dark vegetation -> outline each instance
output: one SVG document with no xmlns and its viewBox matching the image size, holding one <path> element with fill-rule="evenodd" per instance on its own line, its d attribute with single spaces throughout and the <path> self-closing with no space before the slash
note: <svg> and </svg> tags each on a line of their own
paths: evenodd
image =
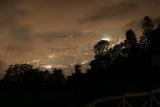
<svg viewBox="0 0 160 107">
<path fill-rule="evenodd" d="M 142 26 L 143 32 L 140 40 L 137 40 L 136 35 L 132 29 L 129 29 L 126 33 L 126 38 L 123 43 L 116 44 L 111 48 L 109 48 L 109 42 L 104 40 L 99 41 L 94 47 L 95 54 L 95 58 L 90 63 L 90 69 L 87 69 L 85 74 L 81 72 L 81 65 L 75 65 L 75 72 L 70 76 L 64 77 L 62 69 L 55 69 L 51 72 L 47 71 L 43 71 L 38 68 L 34 68 L 32 65 L 26 64 L 17 64 L 9 66 L 4 77 L 0 81 L 0 105 L 9 106 L 13 106 L 17 107 L 22 106 L 22 107 L 35 106 L 48 106 L 52 105 L 54 107 L 78 107 L 83 105 L 96 98 L 101 97 L 112 95 L 122 94 L 126 92 L 133 92 L 145 90 L 150 90 L 156 88 L 160 88 L 160 62 L 160 25 L 155 26 L 151 18 L 147 16 L 142 20 Z"/>
</svg>

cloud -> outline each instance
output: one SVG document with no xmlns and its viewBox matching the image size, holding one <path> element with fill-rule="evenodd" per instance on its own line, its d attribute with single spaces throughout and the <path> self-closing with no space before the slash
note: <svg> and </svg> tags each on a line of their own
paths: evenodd
<svg viewBox="0 0 160 107">
<path fill-rule="evenodd" d="M 126 1 L 119 2 L 116 4 L 109 6 L 103 6 L 96 8 L 98 9 L 93 12 L 87 14 L 85 18 L 81 19 L 80 22 L 94 22 L 98 21 L 114 19 L 116 18 L 116 19 L 120 18 L 121 19 L 125 19 L 131 17 L 135 17 L 133 18 L 137 17 L 134 15 L 138 15 L 138 17 L 140 13 L 142 14 L 146 14 L 148 9 L 148 16 L 150 13 L 151 15 L 150 10 L 154 13 L 157 13 L 154 8 L 157 7 L 160 2 L 160 1 L 156 0 L 139 0 L 141 1 L 137 0 L 124 0 Z"/>
<path fill-rule="evenodd" d="M 3 37 L 4 41 L 4 45 L 1 43 L 3 46 L 2 48 L 6 51 L 9 52 L 13 52 L 11 53 L 15 52 L 21 54 L 25 52 L 29 52 L 32 51 L 34 44 L 33 46 L 33 42 L 32 38 L 33 40 L 31 33 L 31 31 L 29 27 L 24 26 L 18 27 L 20 26 L 13 26 L 16 28 L 10 28 L 10 30 L 6 32 L 8 32 L 8 35 L 5 35 L 4 39 Z"/>
<path fill-rule="evenodd" d="M 134 8 L 138 5 L 135 4 L 123 2 L 124 3 L 120 3 L 109 7 L 101 7 L 94 13 L 84 19 L 81 20 L 82 22 L 85 21 L 83 22 L 88 21 L 94 21 L 105 20 L 103 19 L 107 20 L 108 18 L 112 18 L 116 16 L 123 15 L 127 13 L 129 13 L 128 9 Z"/>
<path fill-rule="evenodd" d="M 29 26 L 23 25 L 20 24 L 20 19 L 21 19 L 28 16 L 30 14 L 25 10 L 17 8 L 20 4 L 23 1 L 19 0 L 0 0 L 0 32 L 1 46 L 0 46 L 3 51 L 11 53 L 19 53 L 18 55 L 25 52 L 30 51 L 31 51 L 32 47 L 30 44 L 32 43 L 31 30 L 31 28 Z"/>
<path fill-rule="evenodd" d="M 53 42 L 53 41 L 58 39 L 62 40 L 71 38 L 75 38 L 75 37 L 83 35 L 82 34 L 82 32 L 76 31 L 78 32 L 73 31 L 75 32 L 71 32 L 65 31 L 67 32 L 46 32 L 35 35 L 37 36 L 35 37 L 43 41 L 44 42 Z"/>
</svg>

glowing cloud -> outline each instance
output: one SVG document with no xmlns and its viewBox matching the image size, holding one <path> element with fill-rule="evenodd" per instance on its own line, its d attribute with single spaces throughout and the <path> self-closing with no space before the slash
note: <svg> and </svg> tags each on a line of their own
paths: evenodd
<svg viewBox="0 0 160 107">
<path fill-rule="evenodd" d="M 82 61 L 81 64 L 82 65 L 86 64 L 87 63 L 88 63 L 87 59 L 86 61 Z"/>
<path fill-rule="evenodd" d="M 50 64 L 45 65 L 41 66 L 47 69 L 51 69 L 52 67 L 52 65 Z"/>
<path fill-rule="evenodd" d="M 55 54 L 52 54 L 48 55 L 48 58 L 50 59 L 55 57 Z"/>
<path fill-rule="evenodd" d="M 111 41 L 111 39 L 108 35 L 104 35 L 101 40 L 104 40 Z"/>
</svg>

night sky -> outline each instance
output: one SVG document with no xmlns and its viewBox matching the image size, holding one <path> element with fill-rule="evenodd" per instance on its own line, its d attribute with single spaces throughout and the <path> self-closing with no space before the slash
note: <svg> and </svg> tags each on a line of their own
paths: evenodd
<svg viewBox="0 0 160 107">
<path fill-rule="evenodd" d="M 127 29 L 131 28 L 136 31 L 139 26 L 139 22 L 144 16 L 148 15 L 155 19 L 159 17 L 160 4 L 160 0 L 0 0 L 0 72 L 2 73 L 10 64 L 21 63 L 31 63 L 36 66 L 39 66 L 44 68 L 59 67 L 66 68 L 70 68 L 78 63 L 83 65 L 87 63 L 92 59 L 94 55 L 92 49 L 93 45 L 98 41 L 102 39 L 110 39 L 111 42 L 115 43 L 120 42 L 123 38 L 124 33 Z"/>
</svg>

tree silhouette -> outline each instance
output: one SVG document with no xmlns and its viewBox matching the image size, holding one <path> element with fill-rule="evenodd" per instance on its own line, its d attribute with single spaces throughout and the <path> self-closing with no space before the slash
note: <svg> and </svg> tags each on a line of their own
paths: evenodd
<svg viewBox="0 0 160 107">
<path fill-rule="evenodd" d="M 108 51 L 109 41 L 107 40 L 103 40 L 99 41 L 94 47 L 94 50 L 97 55 L 104 55 L 102 54 L 106 53 L 107 49 Z"/>
<path fill-rule="evenodd" d="M 75 74 L 81 74 L 81 65 L 77 64 L 76 66 L 75 64 Z"/>
<path fill-rule="evenodd" d="M 52 73 L 49 75 L 48 74 L 47 81 L 48 85 L 52 86 L 56 86 L 53 88 L 61 86 L 65 83 L 65 77 L 62 70 L 60 69 L 55 69 L 57 68 L 53 69 Z"/>
<path fill-rule="evenodd" d="M 146 35 L 153 30 L 154 26 L 152 19 L 148 16 L 145 16 L 142 22 L 142 24 L 143 34 Z"/>
<path fill-rule="evenodd" d="M 126 39 L 127 45 L 131 48 L 135 48 L 137 44 L 137 39 L 133 30 L 131 30 L 131 29 L 127 31 L 126 34 Z"/>
<path fill-rule="evenodd" d="M 151 45 L 147 47 L 149 48 L 151 52 L 149 53 L 154 54 L 159 54 L 160 52 L 160 46 L 159 48 L 160 44 L 160 35 L 159 37 L 160 31 L 160 26 L 159 26 L 149 34 L 150 36 L 150 44 L 148 45 Z"/>
<path fill-rule="evenodd" d="M 45 82 L 46 76 L 49 74 L 46 72 L 41 71 L 39 68 L 34 68 L 32 65 L 28 64 L 16 64 L 14 65 L 10 65 L 10 66 L 7 70 L 5 75 L 3 79 L 3 83 L 4 82 L 9 85 L 12 86 L 18 85 L 22 85 L 26 87 L 27 88 L 36 87 L 41 85 Z"/>
<path fill-rule="evenodd" d="M 3 80 L 5 80 L 5 82 L 9 82 L 7 83 L 12 82 L 12 84 L 15 83 L 22 82 L 24 78 L 23 77 L 24 73 L 32 71 L 33 67 L 32 65 L 26 64 L 17 64 L 13 65 L 10 65 L 6 72 L 6 74 L 4 76 Z"/>
</svg>

